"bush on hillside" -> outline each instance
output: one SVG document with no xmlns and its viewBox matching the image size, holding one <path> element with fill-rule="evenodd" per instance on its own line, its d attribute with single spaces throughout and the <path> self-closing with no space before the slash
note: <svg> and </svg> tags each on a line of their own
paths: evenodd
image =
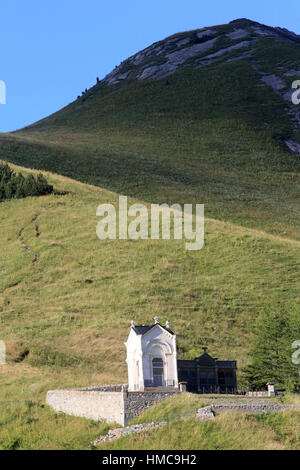
<svg viewBox="0 0 300 470">
<path fill-rule="evenodd" d="M 28 176 L 23 176 L 21 173 L 17 174 L 6 164 L 0 164 L 0 201 L 13 198 L 24 198 L 30 196 L 39 196 L 49 194 L 53 192 L 53 186 L 49 185 L 47 181 L 41 173 L 36 177 L 30 173 Z"/>
<path fill-rule="evenodd" d="M 300 339 L 300 318 L 298 312 L 293 312 L 289 313 L 283 312 L 272 312 L 266 311 L 258 318 L 251 350 L 251 363 L 244 371 L 246 380 L 250 389 L 255 390 L 265 390 L 267 382 L 272 382 L 278 387 L 284 387 L 287 391 L 292 391 L 300 386 L 299 366 L 292 363 L 292 345 L 294 341 Z"/>
</svg>

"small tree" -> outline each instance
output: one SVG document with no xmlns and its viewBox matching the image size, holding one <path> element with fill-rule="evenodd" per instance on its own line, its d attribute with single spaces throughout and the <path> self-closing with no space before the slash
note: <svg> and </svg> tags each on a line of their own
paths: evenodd
<svg viewBox="0 0 300 470">
<path fill-rule="evenodd" d="M 298 316 L 284 312 L 276 313 L 264 312 L 258 320 L 255 331 L 255 335 L 252 346 L 251 353 L 251 363 L 245 370 L 245 377 L 249 386 L 254 390 L 265 388 L 266 382 L 273 382 L 278 386 L 286 386 L 289 384 L 297 382 L 299 378 L 299 374 L 297 366 L 292 363 L 291 355 L 292 355 L 291 345 L 300 334 Z"/>
<path fill-rule="evenodd" d="M 15 197 L 18 198 L 23 198 L 25 197 L 24 184 L 25 179 L 23 175 L 20 173 L 19 173 L 15 181 Z"/>
<path fill-rule="evenodd" d="M 48 184 L 47 180 L 45 178 L 42 174 L 38 174 L 36 183 L 37 185 L 37 190 L 39 194 L 45 194 L 43 195 L 49 194 L 53 192 L 53 186 Z"/>
<path fill-rule="evenodd" d="M 36 177 L 31 174 L 25 177 L 20 173 L 18 175 L 6 164 L 0 164 L 0 200 L 15 198 L 21 198 L 29 196 L 36 196 L 49 194 L 53 192 L 53 186 L 49 185 L 47 181 L 41 173 Z"/>
</svg>

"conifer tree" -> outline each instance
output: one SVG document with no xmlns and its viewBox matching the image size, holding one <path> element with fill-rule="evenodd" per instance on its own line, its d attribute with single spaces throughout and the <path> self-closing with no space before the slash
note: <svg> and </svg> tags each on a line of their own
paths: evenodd
<svg viewBox="0 0 300 470">
<path fill-rule="evenodd" d="M 36 178 L 32 173 L 27 176 L 23 176 L 20 172 L 18 175 L 6 164 L 0 164 L 0 201 L 2 200 L 14 198 L 23 198 L 29 196 L 36 196 L 49 194 L 53 192 L 53 186 L 49 185 L 47 181 L 41 173 Z"/>
<path fill-rule="evenodd" d="M 245 376 L 251 389 L 265 389 L 267 382 L 273 382 L 278 386 L 285 387 L 289 384 L 299 382 L 299 367 L 292 363 L 292 344 L 295 340 L 300 339 L 300 327 L 299 314 L 291 314 L 284 312 L 264 312 L 258 320 L 255 331 L 255 335 L 252 346 L 251 355 L 251 364 L 245 369 Z"/>
</svg>

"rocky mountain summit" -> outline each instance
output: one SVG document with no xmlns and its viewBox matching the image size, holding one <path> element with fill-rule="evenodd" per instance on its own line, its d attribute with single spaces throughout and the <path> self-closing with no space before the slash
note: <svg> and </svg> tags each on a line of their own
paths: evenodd
<svg viewBox="0 0 300 470">
<path fill-rule="evenodd" d="M 258 87 L 270 86 L 274 93 L 281 97 L 286 102 L 286 111 L 292 118 L 295 131 L 300 123 L 300 109 L 292 104 L 292 93 L 291 82 L 300 76 L 300 36 L 286 29 L 278 27 L 274 28 L 246 19 L 239 19 L 231 22 L 227 25 L 216 26 L 177 34 L 155 43 L 124 61 L 103 79 L 102 84 L 112 86 L 130 80 L 139 80 L 137 81 L 168 79 L 177 72 L 187 69 L 194 70 L 239 61 L 246 61 L 258 75 Z M 291 152 L 300 154 L 300 145 L 292 139 L 286 138 L 285 143 Z M 271 65 L 264 53 L 264 47 L 267 54 L 274 49 Z M 281 53 L 276 55 L 276 49 Z M 293 48 L 294 54 L 290 54 Z"/>
<path fill-rule="evenodd" d="M 263 37 L 273 40 L 283 40 L 300 45 L 300 36 L 283 28 L 274 28 L 245 19 L 239 19 L 231 22 L 229 24 L 176 34 L 162 41 L 157 42 L 124 61 L 103 79 L 105 83 L 112 85 L 126 79 L 136 79 L 140 80 L 153 79 L 159 79 L 173 75 L 181 66 L 191 67 L 196 69 L 210 65 L 220 60 L 226 62 L 252 58 L 258 40 Z M 294 70 L 297 65 L 290 63 L 286 71 L 288 76 L 300 76 L 300 69 Z"/>
<path fill-rule="evenodd" d="M 286 226 L 286 210 L 290 210 L 289 220 L 295 225 L 298 211 L 295 201 L 299 193 L 294 182 L 288 180 L 300 174 L 300 106 L 292 100 L 300 75 L 300 37 L 293 32 L 260 24 L 246 19 L 239 19 L 227 24 L 178 33 L 155 43 L 125 60 L 102 80 L 98 78 L 95 84 L 66 106 L 50 116 L 14 133 L 0 136 L 0 152 L 7 161 L 24 166 L 51 171 L 124 194 L 153 202 L 169 201 L 184 202 L 201 200 L 210 205 L 212 214 L 218 219 L 223 217 L 242 224 L 251 220 L 257 226 L 257 212 L 264 228 L 274 208 L 282 210 L 282 227 Z M 277 211 L 270 223 L 278 219 Z"/>
</svg>

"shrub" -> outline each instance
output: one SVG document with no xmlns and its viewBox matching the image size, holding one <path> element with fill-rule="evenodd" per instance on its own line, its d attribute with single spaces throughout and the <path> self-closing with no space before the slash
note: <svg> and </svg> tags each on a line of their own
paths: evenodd
<svg viewBox="0 0 300 470">
<path fill-rule="evenodd" d="M 41 173 L 36 177 L 30 173 L 28 176 L 23 176 L 21 173 L 17 174 L 6 164 L 0 164 L 0 201 L 3 200 L 15 198 L 24 198 L 30 196 L 37 196 L 49 194 L 53 192 L 53 186 L 49 185 L 47 181 Z"/>
</svg>

